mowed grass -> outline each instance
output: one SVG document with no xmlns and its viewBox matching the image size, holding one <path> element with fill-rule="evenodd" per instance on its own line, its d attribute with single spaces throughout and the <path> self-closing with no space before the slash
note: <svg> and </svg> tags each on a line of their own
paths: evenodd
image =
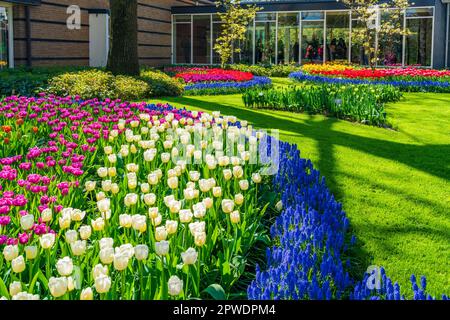
<svg viewBox="0 0 450 320">
<path fill-rule="evenodd" d="M 303 158 L 309 158 L 325 177 L 328 185 L 338 200 L 342 202 L 351 223 L 352 231 L 358 238 L 357 248 L 351 253 L 355 274 L 363 273 L 368 265 L 384 266 L 391 279 L 399 282 L 407 296 L 411 298 L 412 292 L 409 279 L 411 274 L 427 276 L 429 293 L 436 296 L 450 293 L 450 94 L 407 93 L 401 102 L 388 105 L 387 112 L 397 131 L 357 124 L 318 115 L 298 114 L 268 110 L 245 109 L 240 95 L 220 96 L 202 96 L 159 99 L 151 102 L 165 102 L 175 106 L 210 112 L 217 111 L 247 120 L 256 127 L 280 130 L 280 139 L 297 144 Z M 289 79 L 274 79 L 277 86 L 289 85 Z"/>
</svg>

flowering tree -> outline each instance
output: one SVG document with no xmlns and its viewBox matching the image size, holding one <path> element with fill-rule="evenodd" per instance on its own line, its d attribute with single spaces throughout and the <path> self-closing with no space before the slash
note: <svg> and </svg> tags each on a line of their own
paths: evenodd
<svg viewBox="0 0 450 320">
<path fill-rule="evenodd" d="M 392 0 L 379 4 L 379 0 L 342 0 L 352 11 L 352 18 L 358 20 L 359 24 L 357 28 L 352 29 L 352 42 L 360 45 L 368 59 L 368 62 L 371 68 L 374 69 L 379 58 L 380 50 L 377 39 L 381 38 L 386 39 L 386 46 L 392 48 L 395 42 L 396 37 L 409 34 L 408 30 L 403 27 L 403 15 L 405 11 L 409 6 L 408 0 Z M 387 16 L 387 19 L 382 19 L 383 14 Z"/>
<path fill-rule="evenodd" d="M 233 54 L 234 53 L 240 53 L 240 48 L 233 47 L 236 42 L 245 40 L 246 29 L 249 23 L 255 18 L 256 14 L 260 9 L 254 5 L 247 5 L 244 7 L 240 5 L 240 0 L 216 0 L 216 6 L 225 9 L 225 12 L 219 12 L 218 15 L 222 23 L 222 31 L 220 35 L 217 39 L 214 48 L 215 51 L 220 55 L 222 69 L 228 61 L 229 62 Z"/>
</svg>

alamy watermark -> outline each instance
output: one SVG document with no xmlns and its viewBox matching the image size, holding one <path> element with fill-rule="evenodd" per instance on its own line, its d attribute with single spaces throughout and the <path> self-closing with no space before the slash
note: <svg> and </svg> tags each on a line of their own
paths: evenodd
<svg viewBox="0 0 450 320">
<path fill-rule="evenodd" d="M 66 21 L 67 28 L 70 30 L 80 30 L 81 28 L 81 10 L 79 6 L 77 5 L 72 5 L 67 8 L 66 12 L 69 16 Z"/>
</svg>

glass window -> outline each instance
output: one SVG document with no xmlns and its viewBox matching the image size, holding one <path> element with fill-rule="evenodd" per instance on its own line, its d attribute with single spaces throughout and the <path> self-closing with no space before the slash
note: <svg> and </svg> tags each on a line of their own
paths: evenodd
<svg viewBox="0 0 450 320">
<path fill-rule="evenodd" d="M 278 16 L 278 63 L 280 64 L 299 63 L 299 55 L 300 57 L 299 48 L 300 48 L 299 41 L 299 14 L 295 13 L 280 13 Z"/>
<path fill-rule="evenodd" d="M 433 8 L 409 8 L 411 9 L 407 9 L 406 14 L 407 17 L 432 17 L 433 15 Z"/>
<path fill-rule="evenodd" d="M 326 33 L 327 37 L 326 54 L 326 61 L 336 61 L 341 60 L 348 61 L 349 34 L 350 32 L 350 17 L 349 12 L 327 12 L 326 17 Z"/>
<path fill-rule="evenodd" d="M 406 38 L 406 48 L 405 64 L 411 66 L 431 66 L 432 38 L 432 30 L 433 26 L 432 24 L 433 18 L 416 18 L 414 19 L 407 19 L 406 26 L 410 34 Z"/>
<path fill-rule="evenodd" d="M 6 8 L 4 7 L 0 7 L 0 69 L 1 69 L 8 66 L 9 58 L 9 39 L 8 18 L 8 13 Z"/>
<path fill-rule="evenodd" d="M 194 64 L 211 64 L 211 20 L 210 15 L 193 15 L 193 60 Z"/>
<path fill-rule="evenodd" d="M 234 63 L 253 64 L 253 21 L 251 25 L 252 26 L 248 26 L 244 42 L 243 40 L 238 43 L 234 45 L 240 49 L 240 51 L 236 53 L 234 53 L 233 60 Z"/>
<path fill-rule="evenodd" d="M 180 64 L 184 64 L 191 63 L 191 23 L 175 23 L 173 26 L 173 35 L 174 43 L 173 47 L 174 51 L 173 53 L 174 57 L 174 62 Z"/>
<path fill-rule="evenodd" d="M 265 64 L 275 64 L 275 49 L 276 27 L 276 22 L 256 22 L 255 27 L 255 62 Z"/>
<path fill-rule="evenodd" d="M 323 21 L 302 21 L 301 50 L 301 56 L 303 64 L 308 63 L 323 63 L 324 55 L 324 25 Z"/>
<path fill-rule="evenodd" d="M 323 20 L 324 18 L 324 13 L 322 12 L 302 12 L 302 20 Z"/>
<path fill-rule="evenodd" d="M 380 56 L 378 58 L 378 65 L 389 66 L 402 66 L 403 42 L 403 36 L 399 34 L 392 36 L 382 32 L 380 32 L 378 40 Z M 404 29 L 404 14 L 399 10 L 392 9 L 390 10 L 383 10 L 381 17 L 382 21 L 382 25 L 386 27 L 397 29 L 397 28 Z"/>
<path fill-rule="evenodd" d="M 352 36 L 351 55 L 351 62 L 357 64 L 365 66 L 369 65 L 369 59 L 367 55 L 365 53 L 363 46 L 359 43 L 357 41 L 354 36 Z M 357 30 L 365 29 L 364 23 L 359 20 L 352 20 L 352 31 L 353 33 Z"/>
</svg>

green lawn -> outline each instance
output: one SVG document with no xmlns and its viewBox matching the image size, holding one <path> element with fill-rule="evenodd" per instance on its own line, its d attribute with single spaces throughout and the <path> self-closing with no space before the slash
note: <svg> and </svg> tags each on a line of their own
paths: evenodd
<svg viewBox="0 0 450 320">
<path fill-rule="evenodd" d="M 245 109 L 240 95 L 188 97 L 159 99 L 158 102 L 166 102 L 178 107 L 207 111 L 220 111 L 224 114 L 235 115 L 252 123 L 257 127 L 280 130 L 280 139 L 298 144 L 303 157 L 310 159 L 326 178 L 328 185 L 335 195 L 343 204 L 359 242 L 353 259 L 359 267 L 371 265 L 381 265 L 385 267 L 389 276 L 400 283 L 407 294 L 411 294 L 409 278 L 412 273 L 427 276 L 429 292 L 434 295 L 450 292 L 450 94 L 434 94 L 410 93 L 401 102 L 387 106 L 388 116 L 395 124 L 397 131 L 357 124 L 317 115 L 297 114 L 276 111 Z M 275 79 L 276 85 L 290 84 L 288 79 Z"/>
</svg>

